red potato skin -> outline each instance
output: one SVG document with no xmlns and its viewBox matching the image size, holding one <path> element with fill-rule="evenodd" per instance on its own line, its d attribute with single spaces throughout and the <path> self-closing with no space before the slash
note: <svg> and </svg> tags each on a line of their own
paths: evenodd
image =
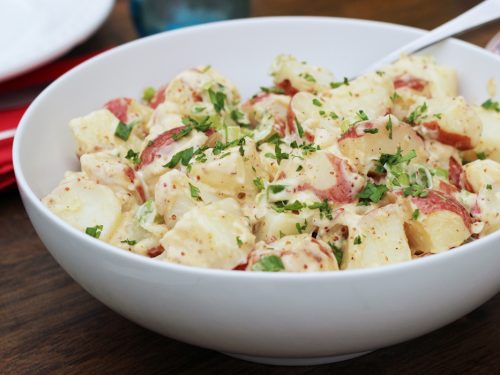
<svg viewBox="0 0 500 375">
<path fill-rule="evenodd" d="M 179 133 L 186 126 L 181 126 L 166 131 L 158 136 L 151 144 L 144 149 L 141 155 L 141 160 L 136 169 L 138 170 L 149 164 L 154 161 L 157 156 L 161 156 L 161 151 L 166 147 L 176 142 L 173 137 L 174 135 Z M 209 136 L 216 131 L 210 128 L 204 133 Z"/>
<path fill-rule="evenodd" d="M 300 91 L 293 87 L 290 81 L 291 80 L 286 79 L 277 84 L 277 87 L 281 88 L 283 90 L 285 95 L 288 95 L 293 97 L 293 96 Z"/>
<path fill-rule="evenodd" d="M 164 248 L 160 245 L 157 246 L 148 250 L 147 251 L 147 255 L 151 258 L 152 258 L 156 257 L 160 255 L 164 252 Z"/>
<path fill-rule="evenodd" d="M 345 139 L 352 138 L 359 138 L 368 134 L 363 132 L 364 129 L 369 129 L 374 127 L 373 123 L 369 122 L 363 122 L 351 127 L 344 133 L 342 135 L 338 140 L 340 142 Z"/>
<path fill-rule="evenodd" d="M 449 182 L 453 185 L 459 190 L 462 188 L 462 179 L 463 169 L 460 162 L 455 159 L 456 158 L 450 157 L 449 160 L 448 178 Z"/>
<path fill-rule="evenodd" d="M 420 92 L 424 90 L 428 82 L 425 80 L 412 76 L 399 76 L 401 77 L 397 77 L 393 82 L 395 90 L 396 89 L 407 87 L 413 90 Z"/>
<path fill-rule="evenodd" d="M 131 182 L 132 183 L 133 183 L 136 188 L 136 190 L 141 200 L 141 203 L 144 203 L 146 200 L 145 192 L 143 186 L 136 180 L 135 176 L 135 172 L 132 168 L 128 167 L 125 169 L 125 173 Z"/>
<path fill-rule="evenodd" d="M 317 189 L 308 183 L 301 185 L 297 188 L 298 191 L 305 190 L 311 190 L 322 200 L 326 199 L 338 203 L 351 203 L 355 201 L 358 191 L 354 191 L 353 186 L 346 177 L 344 170 L 346 168 L 353 172 L 352 167 L 348 164 L 346 160 L 340 158 L 332 154 L 328 154 L 329 161 L 332 165 L 333 172 L 336 177 L 336 183 L 329 188 L 325 189 Z"/>
<path fill-rule="evenodd" d="M 446 194 L 450 195 L 459 191 L 454 185 L 447 183 L 443 181 L 440 181 L 439 184 L 438 190 Z"/>
<path fill-rule="evenodd" d="M 127 98 L 116 98 L 107 102 L 103 107 L 107 109 L 117 117 L 121 122 L 126 123 L 128 122 L 128 107 L 133 99 Z"/>
<path fill-rule="evenodd" d="M 430 130 L 435 131 L 436 134 L 435 139 L 440 142 L 444 144 L 450 145 L 460 150 L 467 150 L 472 148 L 471 141 L 469 137 L 458 134 L 447 132 L 441 129 L 437 121 L 433 121 L 427 122 L 421 125 Z"/>
<path fill-rule="evenodd" d="M 148 146 L 144 149 L 141 155 L 141 160 L 137 167 L 138 170 L 149 164 L 153 161 L 163 148 L 175 142 L 176 142 L 173 138 L 174 135 L 179 133 L 185 126 L 175 128 L 171 129 L 161 134 Z"/>
<path fill-rule="evenodd" d="M 151 108 L 155 109 L 161 104 L 165 101 L 165 90 L 167 86 L 168 85 L 163 85 L 156 91 L 152 99 L 150 100 L 149 105 Z"/>
<path fill-rule="evenodd" d="M 444 210 L 453 212 L 462 218 L 466 226 L 470 231 L 471 225 L 471 217 L 465 208 L 452 196 L 444 193 L 429 189 L 427 197 L 412 197 L 411 200 L 414 205 L 424 214 L 430 214 L 434 212 Z"/>
<path fill-rule="evenodd" d="M 241 264 L 233 268 L 233 270 L 238 271 L 246 271 L 246 269 L 248 265 L 248 263 L 243 263 L 245 264 Z"/>
</svg>

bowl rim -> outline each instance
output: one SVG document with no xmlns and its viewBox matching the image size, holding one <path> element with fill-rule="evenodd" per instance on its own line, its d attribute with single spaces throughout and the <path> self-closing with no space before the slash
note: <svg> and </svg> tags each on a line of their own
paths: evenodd
<svg viewBox="0 0 500 375">
<path fill-rule="evenodd" d="M 460 246 L 450 251 L 445 251 L 429 257 L 425 257 L 404 262 L 371 268 L 324 272 L 244 272 L 232 270 L 207 268 L 171 263 L 154 259 L 122 249 L 87 235 L 64 221 L 47 208 L 35 194 L 26 180 L 21 163 L 21 139 L 25 134 L 32 115 L 42 103 L 44 98 L 50 95 L 55 88 L 66 80 L 70 79 L 88 66 L 94 64 L 119 51 L 135 48 L 138 44 L 154 43 L 157 39 L 174 38 L 178 35 L 194 33 L 205 30 L 230 28 L 242 24 L 251 25 L 283 23 L 316 23 L 321 22 L 329 24 L 355 24 L 370 25 L 395 31 L 402 30 L 413 32 L 416 36 L 423 34 L 426 30 L 399 24 L 378 21 L 349 18 L 318 16 L 272 16 L 220 21 L 168 31 L 134 40 L 108 50 L 80 64 L 64 74 L 53 82 L 38 95 L 23 115 L 15 134 L 13 146 L 13 164 L 18 187 L 25 199 L 53 226 L 58 227 L 69 235 L 85 242 L 90 246 L 98 247 L 109 256 L 121 257 L 123 261 L 139 262 L 146 267 L 153 267 L 158 270 L 183 272 L 194 276 L 246 278 L 264 280 L 270 279 L 278 281 L 302 280 L 333 279 L 341 278 L 345 279 L 378 276 L 392 273 L 405 272 L 411 269 L 422 268 L 432 264 L 447 262 L 448 258 L 455 257 L 475 251 L 480 247 L 493 246 L 495 241 L 500 239 L 500 230 L 477 240 Z M 451 37 L 447 42 L 489 57 L 494 57 L 500 63 L 500 57 L 482 48 Z"/>
</svg>

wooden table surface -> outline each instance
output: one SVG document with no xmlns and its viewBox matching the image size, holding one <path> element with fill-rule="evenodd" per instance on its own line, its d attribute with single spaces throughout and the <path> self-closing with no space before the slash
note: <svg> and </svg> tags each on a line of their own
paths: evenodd
<svg viewBox="0 0 500 375">
<path fill-rule="evenodd" d="M 146 330 L 119 316 L 90 296 L 57 265 L 38 238 L 26 215 L 17 191 L 0 192 L 0 374 L 55 373 L 232 373 L 250 374 L 265 373 L 279 374 L 283 373 L 412 374 L 500 374 L 500 294 L 470 314 L 439 330 L 409 342 L 383 349 L 350 361 L 325 366 L 288 368 L 258 365 L 230 358 L 218 353 L 177 342 Z M 252 4 L 252 14 L 257 16 L 286 14 L 303 15 L 325 15 L 372 19 L 399 23 L 425 28 L 432 28 L 472 6 L 479 1 L 453 0 L 407 0 L 403 1 L 381 0 L 324 1 L 254 0 Z M 119 0 L 108 20 L 93 37 L 70 53 L 75 54 L 122 43 L 137 38 L 129 16 L 127 2 Z M 500 21 L 465 35 L 463 39 L 483 46 L 500 28 Z"/>
</svg>

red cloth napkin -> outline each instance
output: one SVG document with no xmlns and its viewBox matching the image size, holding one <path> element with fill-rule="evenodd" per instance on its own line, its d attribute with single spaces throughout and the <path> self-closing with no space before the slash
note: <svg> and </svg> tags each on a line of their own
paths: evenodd
<svg viewBox="0 0 500 375">
<path fill-rule="evenodd" d="M 0 83 L 0 93 L 7 93 L 35 86 L 47 85 L 58 77 L 82 62 L 104 51 L 100 50 L 85 55 L 60 59 L 48 65 L 44 66 L 22 76 Z M 17 107 L 6 110 L 0 111 L 0 192 L 13 185 L 15 180 L 12 163 L 12 152 L 13 136 L 5 137 L 6 132 L 10 131 L 16 128 L 28 105 Z"/>
</svg>

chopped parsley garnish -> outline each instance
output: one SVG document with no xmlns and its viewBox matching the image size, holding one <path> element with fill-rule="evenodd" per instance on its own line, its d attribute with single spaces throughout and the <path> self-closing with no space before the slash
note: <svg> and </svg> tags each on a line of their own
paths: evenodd
<svg viewBox="0 0 500 375">
<path fill-rule="evenodd" d="M 193 155 L 193 147 L 190 147 L 190 148 L 180 151 L 173 155 L 170 161 L 164 165 L 162 166 L 171 169 L 174 168 L 180 161 L 182 165 L 187 166 Z"/>
<path fill-rule="evenodd" d="M 303 166 L 301 165 L 299 165 L 296 170 L 296 172 L 298 172 L 302 170 L 303 168 Z"/>
<path fill-rule="evenodd" d="M 140 162 L 139 152 L 135 152 L 131 149 L 129 149 L 125 157 L 125 158 L 129 160 L 134 164 L 139 164 Z"/>
<path fill-rule="evenodd" d="M 305 80 L 309 82 L 314 82 L 312 83 L 316 82 L 316 79 L 310 74 L 306 72 L 304 73 L 299 74 L 299 76 L 300 76 L 305 79 Z"/>
<path fill-rule="evenodd" d="M 332 82 L 330 83 L 330 87 L 333 89 L 337 88 L 343 85 L 349 86 L 349 81 L 347 77 L 344 77 L 343 81 L 336 82 Z"/>
<path fill-rule="evenodd" d="M 339 266 L 342 262 L 343 256 L 343 251 L 337 246 L 332 242 L 329 241 L 328 244 L 330 247 L 334 255 Z"/>
<path fill-rule="evenodd" d="M 415 184 L 413 183 L 403 189 L 403 193 L 405 197 L 410 196 L 415 197 L 419 197 L 423 198 L 428 196 L 428 192 L 423 185 Z"/>
<path fill-rule="evenodd" d="M 424 115 L 428 108 L 426 102 L 425 102 L 421 105 L 416 107 L 414 111 L 411 112 L 407 119 L 407 122 L 412 125 L 415 125 L 423 119 Z"/>
<path fill-rule="evenodd" d="M 95 238 L 99 238 L 103 229 L 103 225 L 97 225 L 93 227 L 87 227 L 85 231 L 86 234 L 91 236 Z"/>
<path fill-rule="evenodd" d="M 394 103 L 396 100 L 401 98 L 401 97 L 396 91 L 389 97 L 391 101 L 392 102 Z"/>
<path fill-rule="evenodd" d="M 296 200 L 296 201 L 292 203 L 288 203 L 287 201 L 280 201 L 275 203 L 275 207 L 274 208 L 275 211 L 281 213 L 287 211 L 298 211 L 307 206 L 301 202 Z"/>
<path fill-rule="evenodd" d="M 364 188 L 361 192 L 357 194 L 359 201 L 358 205 L 368 206 L 372 203 L 376 203 L 380 201 L 384 195 L 388 190 L 387 186 L 385 185 L 368 182 Z"/>
<path fill-rule="evenodd" d="M 296 223 L 295 225 L 298 233 L 301 234 L 306 230 L 307 226 L 307 220 L 304 220 L 304 223 L 301 225 L 300 223 Z"/>
<path fill-rule="evenodd" d="M 383 71 L 377 70 L 375 73 L 380 76 L 381 76 L 381 77 L 385 75 L 385 72 Z"/>
<path fill-rule="evenodd" d="M 487 110 L 491 110 L 493 111 L 500 112 L 500 104 L 498 101 L 494 101 L 491 99 L 489 99 L 487 100 L 481 104 L 482 107 Z"/>
<path fill-rule="evenodd" d="M 196 200 L 201 201 L 202 199 L 200 196 L 200 190 L 199 188 L 195 186 L 190 183 L 189 182 L 190 192 L 191 197 L 195 199 Z"/>
<path fill-rule="evenodd" d="M 264 190 L 265 186 L 264 185 L 263 179 L 260 177 L 256 177 L 253 181 L 253 183 L 259 191 L 260 191 Z"/>
<path fill-rule="evenodd" d="M 124 123 L 120 120 L 119 122 L 115 130 L 115 131 L 114 135 L 119 138 L 125 141 L 129 139 L 134 123 L 132 123 L 128 125 Z"/>
<path fill-rule="evenodd" d="M 119 242 L 124 243 L 125 243 L 129 245 L 130 246 L 132 246 L 136 244 L 138 242 L 134 240 L 125 239 L 125 240 Z"/>
<path fill-rule="evenodd" d="M 486 187 L 487 190 L 492 190 L 492 185 L 491 184 L 487 184 Z"/>
<path fill-rule="evenodd" d="M 275 154 L 270 153 L 266 153 L 265 156 L 276 160 L 278 164 L 279 165 L 283 159 L 289 159 L 289 154 L 282 151 L 280 146 L 279 143 L 276 143 L 275 146 Z"/>
<path fill-rule="evenodd" d="M 236 242 L 239 248 L 240 246 L 240 249 L 243 244 L 243 241 L 241 240 L 239 236 L 236 237 Z"/>
<path fill-rule="evenodd" d="M 486 155 L 485 152 L 477 152 L 476 155 L 479 160 L 484 160 L 486 159 Z"/>
<path fill-rule="evenodd" d="M 405 163 L 409 164 L 410 161 L 417 156 L 415 150 L 410 150 L 406 155 L 402 156 L 402 148 L 398 147 L 396 154 L 381 154 L 380 158 L 376 162 L 376 170 L 378 173 L 382 173 L 386 172 L 386 167 L 393 167 Z"/>
<path fill-rule="evenodd" d="M 214 107 L 215 111 L 218 113 L 220 113 L 224 107 L 224 104 L 226 99 L 226 95 L 224 92 L 220 91 L 216 92 L 214 91 L 210 88 L 211 89 L 208 89 L 209 98 Z"/>
<path fill-rule="evenodd" d="M 374 134 L 378 133 L 378 129 L 376 128 L 367 128 L 363 130 L 364 133 L 373 134 Z"/>
<path fill-rule="evenodd" d="M 275 194 L 280 192 L 284 190 L 287 187 L 284 185 L 269 185 L 268 189 L 273 193 Z"/>
<path fill-rule="evenodd" d="M 152 99 L 154 96 L 156 92 L 155 88 L 154 88 L 150 86 L 144 89 L 142 98 L 144 101 L 149 103 Z"/>
<path fill-rule="evenodd" d="M 389 133 L 389 139 L 393 140 L 393 127 L 392 118 L 393 117 L 389 116 L 388 122 L 387 122 L 385 127 L 386 129 Z"/>
<path fill-rule="evenodd" d="M 319 209 L 320 213 L 320 218 L 326 217 L 327 219 L 331 220 L 333 219 L 332 214 L 332 210 L 329 205 L 327 199 L 326 199 L 321 202 L 315 202 L 308 206 L 309 209 Z"/>
<path fill-rule="evenodd" d="M 355 237 L 353 243 L 355 245 L 360 245 L 362 242 L 361 238 L 359 235 Z"/>
<path fill-rule="evenodd" d="M 358 123 L 360 121 L 366 121 L 368 120 L 368 116 L 366 114 L 363 110 L 359 110 L 356 114 L 356 115 L 358 119 Z"/>
<path fill-rule="evenodd" d="M 440 113 L 435 113 L 437 114 L 433 114 L 433 118 L 434 117 L 438 119 L 442 119 L 442 114 Z"/>
<path fill-rule="evenodd" d="M 435 170 L 431 172 L 434 175 L 442 177 L 446 179 L 448 179 L 448 171 L 444 169 L 440 168 L 436 168 Z"/>
<path fill-rule="evenodd" d="M 322 103 L 319 99 L 315 98 L 312 101 L 313 105 L 320 107 L 322 107 Z"/>
<path fill-rule="evenodd" d="M 420 214 L 420 210 L 418 208 L 414 210 L 412 214 L 412 220 L 417 220 Z"/>
<path fill-rule="evenodd" d="M 280 94 L 284 94 L 285 92 L 282 88 L 276 87 L 260 87 L 261 91 L 262 91 L 266 93 Z"/>
<path fill-rule="evenodd" d="M 278 272 L 285 269 L 284 265 L 280 257 L 279 257 L 275 255 L 270 255 L 268 256 L 264 256 L 257 262 L 252 266 L 252 270 L 254 271 L 273 272 Z"/>
<path fill-rule="evenodd" d="M 198 121 L 190 117 L 183 118 L 182 123 L 186 126 L 176 133 L 171 137 L 176 141 L 182 138 L 191 133 L 192 130 L 195 129 L 201 132 L 205 132 L 210 128 L 211 124 L 208 116 L 199 121 Z"/>
<path fill-rule="evenodd" d="M 313 143 L 307 143 L 305 142 L 301 144 L 299 144 L 295 141 L 290 142 L 290 147 L 294 149 L 301 149 L 304 156 L 305 155 L 306 155 L 314 152 L 318 150 L 320 150 L 320 146 Z"/>
<path fill-rule="evenodd" d="M 294 118 L 297 128 L 298 133 L 300 138 L 302 138 L 304 135 L 304 131 L 301 124 L 297 118 L 296 115 Z"/>
<path fill-rule="evenodd" d="M 237 123 L 239 125 L 243 127 L 247 127 L 250 125 L 247 123 L 242 121 L 245 117 L 243 112 L 242 112 L 238 109 L 232 109 L 230 115 L 231 119 Z"/>
</svg>

